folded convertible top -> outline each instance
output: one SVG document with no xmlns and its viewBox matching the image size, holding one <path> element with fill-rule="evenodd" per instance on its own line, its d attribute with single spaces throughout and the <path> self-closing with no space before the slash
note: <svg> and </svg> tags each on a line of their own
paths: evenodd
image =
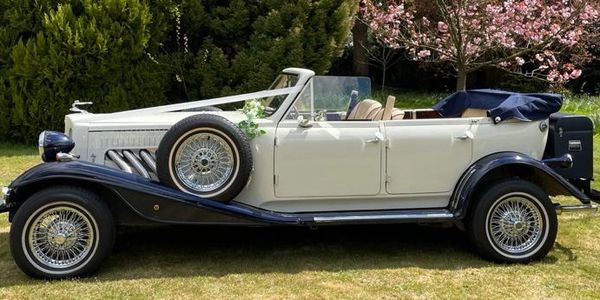
<svg viewBox="0 0 600 300">
<path fill-rule="evenodd" d="M 562 105 L 563 97 L 557 94 L 543 93 L 529 93 L 525 94 L 496 90 L 481 89 L 483 90 L 477 90 L 459 91 L 449 96 L 438 103 L 433 107 L 441 116 L 450 118 L 453 117 L 460 117 L 463 112 L 468 108 L 481 109 L 487 110 L 487 114 L 497 123 L 511 119 L 517 119 L 523 121 L 534 121 L 547 119 L 551 114 L 559 111 Z"/>
</svg>

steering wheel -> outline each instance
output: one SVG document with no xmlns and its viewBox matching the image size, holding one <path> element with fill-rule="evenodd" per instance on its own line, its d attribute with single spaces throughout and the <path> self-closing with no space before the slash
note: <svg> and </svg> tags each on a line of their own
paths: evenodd
<svg viewBox="0 0 600 300">
<path fill-rule="evenodd" d="M 346 114 L 346 120 L 354 108 L 358 103 L 358 91 L 354 90 L 351 93 L 350 100 Z"/>
</svg>

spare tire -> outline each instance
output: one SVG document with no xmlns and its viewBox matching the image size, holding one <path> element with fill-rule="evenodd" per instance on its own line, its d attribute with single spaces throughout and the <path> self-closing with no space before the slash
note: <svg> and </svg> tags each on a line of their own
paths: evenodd
<svg viewBox="0 0 600 300">
<path fill-rule="evenodd" d="M 212 114 L 199 114 L 184 119 L 172 126 L 162 139 L 157 151 L 157 173 L 159 180 L 163 183 L 178 189 L 201 197 L 214 199 L 223 202 L 231 200 L 241 192 L 248 180 L 252 169 L 252 155 L 250 145 L 245 135 L 235 124 L 220 116 Z"/>
</svg>

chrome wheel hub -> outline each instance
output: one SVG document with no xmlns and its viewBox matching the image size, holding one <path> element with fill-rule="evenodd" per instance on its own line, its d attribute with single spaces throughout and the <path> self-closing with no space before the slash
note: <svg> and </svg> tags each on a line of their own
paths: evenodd
<svg viewBox="0 0 600 300">
<path fill-rule="evenodd" d="M 207 175 L 212 170 L 218 166 L 218 160 L 217 153 L 210 149 L 203 148 L 199 150 L 193 155 L 192 164 L 192 168 L 194 172 L 199 173 L 203 175 Z"/>
<path fill-rule="evenodd" d="M 511 196 L 501 200 L 494 206 L 488 219 L 488 229 L 493 242 L 504 251 L 514 254 L 522 253 L 529 250 L 535 246 L 541 238 L 543 234 L 543 222 L 540 210 L 532 201 L 523 196 Z"/>
<path fill-rule="evenodd" d="M 175 168 L 178 177 L 185 186 L 193 190 L 200 192 L 208 192 L 216 190 L 223 186 L 232 175 L 234 167 L 234 156 L 231 147 L 223 138 L 216 134 L 203 132 L 192 135 L 182 142 L 178 150 L 175 155 Z"/>
<path fill-rule="evenodd" d="M 28 243 L 33 255 L 39 262 L 48 267 L 57 268 L 66 268 L 71 267 L 81 262 L 88 254 L 92 248 L 94 240 L 94 232 L 89 217 L 78 210 L 65 206 L 61 206 L 52 208 L 40 214 L 31 224 L 28 237 Z"/>
</svg>

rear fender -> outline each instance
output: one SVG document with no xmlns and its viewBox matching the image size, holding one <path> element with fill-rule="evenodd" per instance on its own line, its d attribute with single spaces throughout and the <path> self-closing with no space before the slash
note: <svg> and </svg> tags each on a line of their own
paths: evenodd
<svg viewBox="0 0 600 300">
<path fill-rule="evenodd" d="M 469 167 L 457 184 L 449 206 L 457 218 L 461 219 L 465 217 L 471 204 L 478 193 L 485 190 L 488 185 L 497 180 L 508 178 L 519 178 L 530 181 L 536 184 L 541 188 L 549 195 L 553 196 L 558 195 L 567 195 L 576 197 L 583 203 L 589 203 L 590 198 L 549 167 L 542 162 L 526 155 L 516 152 L 500 152 L 484 157 Z"/>
</svg>

